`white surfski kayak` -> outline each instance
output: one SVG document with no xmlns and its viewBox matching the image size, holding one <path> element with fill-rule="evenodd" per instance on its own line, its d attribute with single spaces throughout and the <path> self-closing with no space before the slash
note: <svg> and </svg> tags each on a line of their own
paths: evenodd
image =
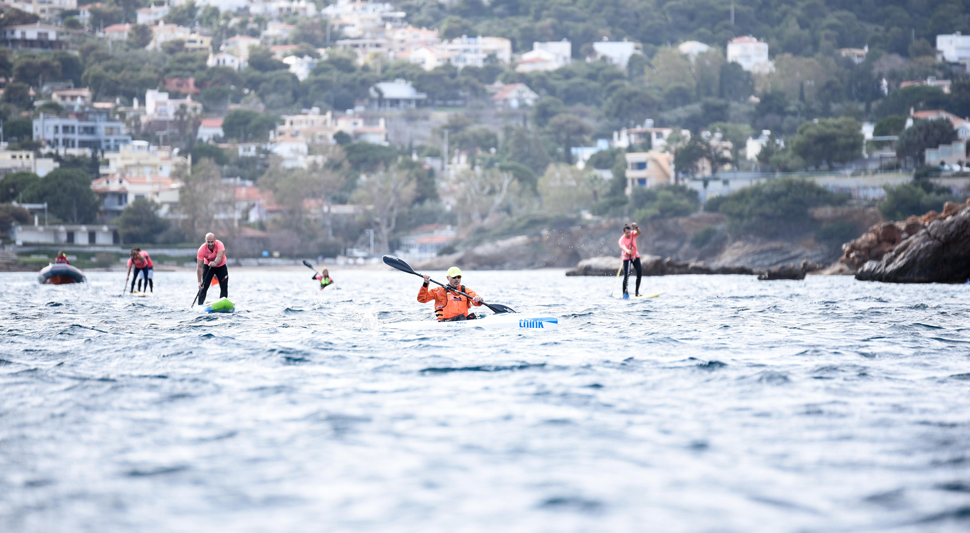
<svg viewBox="0 0 970 533">
<path fill-rule="evenodd" d="M 557 329 L 559 322 L 557 317 L 516 314 L 496 314 L 473 320 L 448 322 L 439 322 L 430 320 L 395 322 L 382 323 L 383 328 L 413 331 L 479 328 L 484 329 L 518 329 L 541 330 Z"/>
</svg>

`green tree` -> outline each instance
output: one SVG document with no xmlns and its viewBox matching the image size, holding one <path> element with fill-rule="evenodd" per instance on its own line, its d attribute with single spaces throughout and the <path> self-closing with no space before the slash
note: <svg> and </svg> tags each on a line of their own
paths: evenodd
<svg viewBox="0 0 970 533">
<path fill-rule="evenodd" d="M 659 187 L 647 188 L 638 187 L 633 190 L 630 199 L 630 206 L 634 213 L 634 219 L 642 222 L 654 219 L 667 219 L 677 217 L 687 216 L 698 211 L 700 204 L 698 192 L 683 185 L 664 185 Z"/>
<path fill-rule="evenodd" d="M 264 141 L 268 139 L 269 132 L 276 128 L 278 121 L 277 117 L 249 110 L 236 109 L 229 112 L 226 116 L 223 123 L 223 130 L 227 139 L 233 139 L 245 142 Z"/>
<path fill-rule="evenodd" d="M 32 24 L 37 23 L 41 18 L 37 15 L 26 12 L 16 8 L 9 8 L 0 15 L 0 27 L 6 27 L 10 26 Z"/>
<path fill-rule="evenodd" d="M 30 188 L 33 184 L 38 183 L 40 179 L 36 174 L 29 172 L 15 172 L 6 175 L 0 182 L 0 203 L 6 203 L 16 201 L 21 202 L 20 194 Z"/>
<path fill-rule="evenodd" d="M 519 184 L 531 191 L 536 192 L 538 182 L 538 178 L 534 172 L 527 166 L 510 161 L 499 164 L 497 168 L 501 172 L 511 174 Z"/>
<path fill-rule="evenodd" d="M 836 206 L 846 204 L 849 195 L 830 192 L 811 181 L 793 178 L 786 178 L 778 180 L 770 180 L 735 192 L 723 197 L 718 206 L 718 211 L 726 215 L 731 230 L 737 234 L 754 234 L 771 237 L 812 232 L 819 226 L 808 212 L 811 208 L 831 205 Z"/>
<path fill-rule="evenodd" d="M 943 205 L 949 201 L 957 201 L 948 187 L 933 185 L 929 180 L 915 181 L 911 183 L 907 183 L 894 187 L 885 185 L 886 197 L 877 207 L 885 220 L 900 221 L 914 215 L 920 216 L 932 210 L 942 211 Z"/>
<path fill-rule="evenodd" d="M 508 157 L 509 161 L 521 164 L 529 168 L 534 174 L 539 175 L 543 174 L 551 161 L 550 157 L 536 131 L 531 131 L 526 128 L 518 128 L 513 131 L 509 147 L 509 153 Z"/>
<path fill-rule="evenodd" d="M 440 34 L 443 39 L 452 39 L 460 37 L 464 35 L 469 36 L 475 35 L 472 24 L 468 21 L 460 17 L 454 16 L 449 16 L 441 24 Z"/>
<path fill-rule="evenodd" d="M 10 78 L 13 74 L 14 56 L 12 51 L 8 48 L 0 48 L 0 77 Z"/>
<path fill-rule="evenodd" d="M 706 160 L 710 147 L 710 143 L 699 135 L 694 135 L 690 139 L 684 146 L 677 150 L 674 159 L 674 164 L 678 174 L 692 177 L 698 175 L 701 169 L 701 162 Z"/>
<path fill-rule="evenodd" d="M 563 161 L 568 164 L 572 164 L 572 157 L 571 148 L 581 144 L 593 130 L 592 126 L 577 116 L 567 113 L 563 113 L 556 116 L 550 120 L 547 126 L 547 132 L 562 148 Z"/>
<path fill-rule="evenodd" d="M 816 122 L 807 122 L 799 126 L 797 135 L 792 144 L 792 151 L 804 160 L 808 165 L 818 168 L 825 164 L 832 170 L 834 163 L 845 163 L 860 158 L 864 139 L 859 122 L 849 116 L 835 119 L 821 119 Z"/>
<path fill-rule="evenodd" d="M 461 150 L 478 150 L 487 152 L 498 147 L 498 138 L 496 133 L 487 127 L 477 127 L 461 131 L 452 137 L 450 145 Z"/>
<path fill-rule="evenodd" d="M 139 197 L 126 207 L 116 221 L 119 234 L 124 243 L 141 243 L 152 244 L 156 242 L 158 238 L 169 226 L 169 221 L 158 215 L 161 206 L 152 201 Z"/>
<path fill-rule="evenodd" d="M 211 159 L 216 165 L 223 166 L 229 164 L 229 158 L 225 150 L 215 145 L 207 143 L 196 143 L 192 150 L 193 161 L 198 162 L 205 158 Z"/>
<path fill-rule="evenodd" d="M 190 1 L 181 5 L 172 7 L 164 20 L 168 23 L 187 27 L 192 25 L 198 13 L 198 9 L 194 1 Z"/>
<path fill-rule="evenodd" d="M 51 214 L 61 220 L 73 224 L 80 224 L 94 222 L 99 209 L 98 196 L 91 190 L 91 180 L 87 173 L 78 169 L 56 169 L 31 185 L 24 193 L 25 200 L 32 203 L 47 203 Z"/>
<path fill-rule="evenodd" d="M 30 94 L 30 86 L 25 83 L 17 82 L 11 82 L 6 85 L 0 101 L 14 105 L 22 109 L 29 109 L 32 105 L 32 100 Z"/>
<path fill-rule="evenodd" d="M 27 224 L 31 219 L 29 211 L 21 206 L 15 206 L 8 203 L 4 203 L 0 205 L 0 234 L 6 234 L 11 226 L 16 223 Z"/>
<path fill-rule="evenodd" d="M 881 119 L 875 124 L 873 134 L 875 136 L 898 136 L 905 128 L 907 119 L 903 116 L 897 115 L 890 115 Z"/>
<path fill-rule="evenodd" d="M 615 91 L 606 101 L 603 112 L 606 117 L 617 123 L 625 125 L 642 124 L 646 119 L 652 117 L 657 110 L 658 102 L 646 89 L 634 86 L 628 85 Z"/>
<path fill-rule="evenodd" d="M 533 123 L 540 128 L 545 128 L 551 119 L 561 113 L 565 112 L 566 109 L 562 101 L 556 97 L 548 96 L 539 99 L 533 107 L 531 112 Z"/>
<path fill-rule="evenodd" d="M 18 59 L 14 67 L 14 76 L 18 81 L 27 83 L 34 87 L 39 88 L 44 82 L 55 81 L 61 79 L 61 64 L 53 58 L 33 55 L 25 55 Z"/>
<path fill-rule="evenodd" d="M 917 120 L 900 134 L 896 144 L 896 151 L 897 157 L 901 162 L 906 158 L 912 158 L 919 164 L 925 164 L 925 152 L 927 148 L 935 148 L 941 145 L 951 143 L 958 137 L 950 121 L 946 119 L 937 119 L 935 120 Z"/>
<path fill-rule="evenodd" d="M 262 46 L 252 46 L 249 51 L 249 56 L 248 63 L 249 67 L 263 73 L 279 70 L 285 70 L 289 68 L 286 64 L 274 58 L 272 51 L 268 47 Z"/>
<path fill-rule="evenodd" d="M 135 24 L 130 28 L 127 40 L 130 47 L 143 49 L 147 47 L 151 42 L 153 38 L 153 32 L 149 26 L 140 24 Z"/>
</svg>

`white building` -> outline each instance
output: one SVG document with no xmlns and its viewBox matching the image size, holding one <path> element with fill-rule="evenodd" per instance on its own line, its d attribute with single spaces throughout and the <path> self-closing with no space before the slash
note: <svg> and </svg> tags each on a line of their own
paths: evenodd
<svg viewBox="0 0 970 533">
<path fill-rule="evenodd" d="M 427 95 L 418 91 L 408 82 L 402 79 L 398 79 L 393 82 L 381 82 L 377 83 L 369 89 L 370 105 L 372 109 L 384 110 L 393 109 L 405 109 L 418 107 L 423 102 L 427 99 Z"/>
<path fill-rule="evenodd" d="M 206 63 L 207 67 L 224 67 L 237 71 L 245 66 L 245 62 L 238 57 L 228 52 L 220 52 L 216 54 L 210 54 Z"/>
<path fill-rule="evenodd" d="M 745 151 L 745 158 L 750 161 L 755 161 L 762 150 L 769 140 L 771 134 L 770 130 L 763 130 L 759 137 L 750 137 L 746 140 Z M 783 140 L 779 139 L 781 146 L 785 146 Z"/>
<path fill-rule="evenodd" d="M 339 0 L 321 9 L 321 13 L 330 21 L 332 26 L 338 28 L 342 34 L 352 39 L 360 38 L 370 35 L 378 35 L 383 33 L 389 28 L 396 28 L 405 27 L 406 12 L 396 10 L 394 6 L 389 3 L 373 2 L 367 2 L 356 0 Z"/>
<path fill-rule="evenodd" d="M 505 109 L 517 109 L 521 107 L 534 105 L 540 96 L 523 83 L 514 83 L 502 86 L 491 98 L 493 102 L 497 107 Z"/>
<path fill-rule="evenodd" d="M 261 15 L 267 18 L 279 20 L 286 17 L 295 16 L 306 19 L 311 19 L 316 17 L 317 13 L 316 5 L 311 1 L 303 0 L 252 0 L 249 4 L 249 10 L 252 15 Z"/>
<path fill-rule="evenodd" d="M 59 164 L 52 158 L 41 158 L 35 157 L 34 151 L 8 150 L 6 142 L 0 145 L 0 177 L 10 173 L 19 172 L 30 172 L 42 177 L 57 168 L 59 168 Z"/>
<path fill-rule="evenodd" d="M 676 130 L 672 128 L 653 127 L 653 119 L 648 119 L 645 123 L 643 127 L 625 128 L 613 132 L 613 136 L 612 147 L 625 149 L 649 141 L 652 150 L 664 151 L 667 147 L 667 142 L 669 138 Z M 679 130 L 682 135 L 688 140 L 690 136 L 689 130 Z"/>
<path fill-rule="evenodd" d="M 18 246 L 25 244 L 59 244 L 116 245 L 121 243 L 116 227 L 96 224 L 84 225 L 24 225 L 14 224 L 11 236 Z"/>
<path fill-rule="evenodd" d="M 592 60 L 605 60 L 621 69 L 626 70 L 629 59 L 635 54 L 642 54 L 642 46 L 638 43 L 626 41 L 607 41 L 605 37 L 602 41 L 593 43 L 593 54 L 587 59 Z"/>
<path fill-rule="evenodd" d="M 758 40 L 751 36 L 742 36 L 734 39 L 729 42 L 727 46 L 727 61 L 740 64 L 745 71 L 762 74 L 772 72 L 774 68 L 773 62 L 770 62 L 768 44 Z"/>
<path fill-rule="evenodd" d="M 677 46 L 678 51 L 682 54 L 687 55 L 692 65 L 694 63 L 698 55 L 708 52 L 711 48 L 710 46 L 698 41 L 687 41 Z"/>
<path fill-rule="evenodd" d="M 64 42 L 58 39 L 59 28 L 39 22 L 32 24 L 9 26 L 0 28 L 0 44 L 10 48 L 40 50 L 47 50 L 60 49 L 64 47 Z"/>
<path fill-rule="evenodd" d="M 165 121 L 174 120 L 177 118 L 176 114 L 183 105 L 189 114 L 198 115 L 202 110 L 202 103 L 193 101 L 190 94 L 184 99 L 169 99 L 169 93 L 156 90 L 146 90 L 145 103 L 146 115 L 142 117 L 143 123 L 158 120 Z"/>
<path fill-rule="evenodd" d="M 248 60 L 250 47 L 260 45 L 260 40 L 254 37 L 242 35 L 237 35 L 224 41 L 220 49 L 221 51 L 230 53 L 236 57 L 245 64 Z"/>
<path fill-rule="evenodd" d="M 498 37 L 471 37 L 464 36 L 442 43 L 438 49 L 450 55 L 449 59 L 450 63 L 459 69 L 468 66 L 483 67 L 491 55 L 498 63 L 507 64 L 511 62 L 511 41 L 507 39 Z"/>
<path fill-rule="evenodd" d="M 132 25 L 128 23 L 122 24 L 115 24 L 105 27 L 100 34 L 106 39 L 110 41 L 126 41 L 129 35 Z"/>
<path fill-rule="evenodd" d="M 224 132 L 222 126 L 224 119 L 222 118 L 209 118 L 207 119 L 202 119 L 197 134 L 197 139 L 203 142 L 209 142 L 215 139 L 220 139 L 224 137 Z"/>
<path fill-rule="evenodd" d="M 295 28 L 295 26 L 276 21 L 269 21 L 267 27 L 260 35 L 261 40 L 266 43 L 274 43 L 284 41 L 290 36 Z"/>
<path fill-rule="evenodd" d="M 157 22 L 163 20 L 168 15 L 170 8 L 167 4 L 138 9 L 136 12 L 136 23 L 142 25 L 153 25 Z"/>
<path fill-rule="evenodd" d="M 937 35 L 936 40 L 936 49 L 944 61 L 955 63 L 963 63 L 965 66 L 970 65 L 970 36 L 964 36 L 959 32 L 952 34 Z"/>
<path fill-rule="evenodd" d="M 306 80 L 315 66 L 317 65 L 317 60 L 308 56 L 301 57 L 293 56 L 289 56 L 282 59 L 283 63 L 287 64 L 289 68 L 289 72 L 293 73 L 301 82 Z"/>
<path fill-rule="evenodd" d="M 423 28 L 415 28 L 411 26 L 401 28 L 393 28 L 385 32 L 385 37 L 388 42 L 388 51 L 391 56 L 395 58 L 402 54 L 425 47 L 434 47 L 441 43 L 438 30 L 431 30 Z"/>
<path fill-rule="evenodd" d="M 563 41 L 547 42 L 534 42 L 532 51 L 526 53 L 521 56 L 516 67 L 516 72 L 552 71 L 571 63 L 571 43 L 564 39 Z"/>
<path fill-rule="evenodd" d="M 159 22 L 158 24 L 151 26 L 153 37 L 150 43 L 146 48 L 150 50 L 161 50 L 161 47 L 164 43 L 177 40 L 188 41 L 192 35 L 192 31 L 188 28 L 172 24 L 167 24 L 163 22 Z"/>
<path fill-rule="evenodd" d="M 100 175 L 105 176 L 142 177 L 170 177 L 174 166 L 187 163 L 187 159 L 177 155 L 177 149 L 174 150 L 168 147 L 160 147 L 152 145 L 146 141 L 136 140 L 126 145 L 121 147 L 118 152 L 106 153 L 104 159 L 108 163 L 100 168 Z"/>
<path fill-rule="evenodd" d="M 430 71 L 440 66 L 451 63 L 452 54 L 439 49 L 436 47 L 422 47 L 417 49 L 404 52 L 398 55 L 398 58 L 420 66 L 426 71 Z"/>
<path fill-rule="evenodd" d="M 62 12 L 78 10 L 77 0 L 8 0 L 6 3 L 11 7 L 29 13 L 38 15 L 43 19 L 52 19 L 61 16 Z"/>
<path fill-rule="evenodd" d="M 70 107 L 74 107 L 75 109 L 89 105 L 92 100 L 92 94 L 89 88 L 67 88 L 63 89 L 56 89 L 51 92 L 51 100 L 66 108 Z"/>
<path fill-rule="evenodd" d="M 101 198 L 101 206 L 105 219 L 109 221 L 119 216 L 126 206 L 137 199 L 145 199 L 153 201 L 161 206 L 159 213 L 164 216 L 175 212 L 178 205 L 179 193 L 182 183 L 169 177 L 151 176 L 124 176 L 108 175 L 92 181 L 91 188 Z"/>
</svg>

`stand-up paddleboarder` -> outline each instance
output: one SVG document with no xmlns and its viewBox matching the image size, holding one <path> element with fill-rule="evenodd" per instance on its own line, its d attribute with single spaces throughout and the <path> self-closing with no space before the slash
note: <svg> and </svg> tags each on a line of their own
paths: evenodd
<svg viewBox="0 0 970 533">
<path fill-rule="evenodd" d="M 228 270 L 226 264 L 226 254 L 224 244 L 215 238 L 214 233 L 206 233 L 205 242 L 199 249 L 197 255 L 198 266 L 197 271 L 197 277 L 199 282 L 198 305 L 203 305 L 206 297 L 207 291 L 214 276 L 218 281 L 220 289 L 220 298 L 228 298 Z"/>
<path fill-rule="evenodd" d="M 623 236 L 619 239 L 618 243 L 622 251 L 623 266 L 622 266 L 624 274 L 622 288 L 623 296 L 624 300 L 629 298 L 628 289 L 628 280 L 631 264 L 636 270 L 637 274 L 635 296 L 639 297 L 639 291 L 641 283 L 642 271 L 639 252 L 637 248 L 636 237 L 642 233 L 636 222 L 629 223 L 623 226 Z"/>
</svg>

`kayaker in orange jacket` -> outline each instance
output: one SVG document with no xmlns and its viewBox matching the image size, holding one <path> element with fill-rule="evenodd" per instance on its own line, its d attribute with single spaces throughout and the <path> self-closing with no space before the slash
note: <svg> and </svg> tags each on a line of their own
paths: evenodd
<svg viewBox="0 0 970 533">
<path fill-rule="evenodd" d="M 435 301 L 435 311 L 438 321 L 455 321 L 475 319 L 477 317 L 473 313 L 469 313 L 470 305 L 481 306 L 483 299 L 474 292 L 461 284 L 462 275 L 459 267 L 451 267 L 446 274 L 449 289 L 442 287 L 429 289 L 429 276 L 425 274 L 423 284 L 417 296 L 417 301 L 423 303 Z M 455 291 L 463 292 L 472 298 L 461 295 Z"/>
</svg>

